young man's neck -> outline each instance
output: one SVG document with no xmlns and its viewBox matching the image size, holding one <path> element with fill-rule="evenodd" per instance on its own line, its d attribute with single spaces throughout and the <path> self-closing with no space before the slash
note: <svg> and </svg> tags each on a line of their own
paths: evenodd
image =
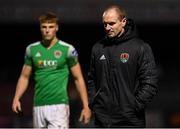
<svg viewBox="0 0 180 129">
<path fill-rule="evenodd" d="M 48 40 L 44 40 L 42 41 L 43 43 L 47 48 L 48 49 L 52 47 L 58 40 L 58 38 L 56 37 L 52 38 L 54 39 Z"/>
</svg>

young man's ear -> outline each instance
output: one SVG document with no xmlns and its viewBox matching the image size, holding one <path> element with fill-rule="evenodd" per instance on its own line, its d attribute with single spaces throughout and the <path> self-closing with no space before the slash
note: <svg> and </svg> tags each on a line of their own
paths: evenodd
<svg viewBox="0 0 180 129">
<path fill-rule="evenodd" d="M 56 26 L 56 31 L 60 30 L 59 29 L 59 25 Z"/>
</svg>

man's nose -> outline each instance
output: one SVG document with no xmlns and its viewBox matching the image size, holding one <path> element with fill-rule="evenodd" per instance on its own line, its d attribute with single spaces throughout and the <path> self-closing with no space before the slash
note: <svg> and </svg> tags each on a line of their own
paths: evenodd
<svg viewBox="0 0 180 129">
<path fill-rule="evenodd" d="M 110 30 L 111 28 L 111 27 L 108 23 L 106 26 L 106 30 Z"/>
<path fill-rule="evenodd" d="M 49 32 L 49 28 L 47 28 L 46 31 L 47 34 Z"/>
</svg>

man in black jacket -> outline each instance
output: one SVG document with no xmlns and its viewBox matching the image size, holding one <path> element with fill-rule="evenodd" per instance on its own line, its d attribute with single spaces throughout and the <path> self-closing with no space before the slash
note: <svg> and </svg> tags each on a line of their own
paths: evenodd
<svg viewBox="0 0 180 129">
<path fill-rule="evenodd" d="M 118 6 L 111 6 L 105 10 L 102 17 L 105 30 L 107 35 L 101 40 L 94 45 L 92 49 L 90 70 L 88 79 L 90 100 L 90 106 L 94 113 L 95 123 L 95 127 L 145 127 L 145 108 L 148 102 L 150 102 L 157 93 L 157 80 L 157 70 L 152 51 L 149 45 L 137 37 L 135 24 L 134 24 L 133 20 L 127 18 L 124 10 Z"/>
</svg>

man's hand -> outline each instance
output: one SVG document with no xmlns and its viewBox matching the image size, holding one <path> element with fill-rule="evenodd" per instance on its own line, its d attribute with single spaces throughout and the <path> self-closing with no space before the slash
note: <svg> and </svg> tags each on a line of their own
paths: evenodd
<svg viewBox="0 0 180 129">
<path fill-rule="evenodd" d="M 21 105 L 20 101 L 18 99 L 14 99 L 13 101 L 12 108 L 13 112 L 17 113 L 22 112 Z"/>
<path fill-rule="evenodd" d="M 90 122 L 91 116 L 91 110 L 88 108 L 84 108 L 83 110 L 82 108 L 81 114 L 79 120 L 79 121 L 85 123 L 83 124 L 88 124 Z"/>
</svg>

